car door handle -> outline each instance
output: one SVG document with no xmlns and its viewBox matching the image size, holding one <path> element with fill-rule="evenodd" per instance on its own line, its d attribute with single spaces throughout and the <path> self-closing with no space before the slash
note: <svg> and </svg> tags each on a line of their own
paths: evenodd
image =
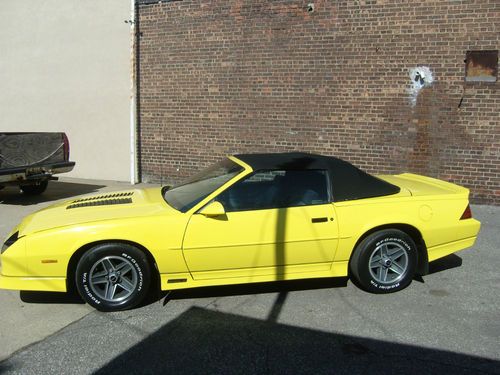
<svg viewBox="0 0 500 375">
<path fill-rule="evenodd" d="M 318 223 L 327 222 L 328 220 L 328 218 L 326 217 L 318 217 L 316 218 L 312 218 L 311 221 L 313 223 Z"/>
</svg>

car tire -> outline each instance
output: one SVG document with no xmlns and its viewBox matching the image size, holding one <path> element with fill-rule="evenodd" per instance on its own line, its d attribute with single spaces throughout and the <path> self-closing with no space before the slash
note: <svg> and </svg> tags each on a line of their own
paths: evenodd
<svg viewBox="0 0 500 375">
<path fill-rule="evenodd" d="M 80 295 L 88 304 L 101 311 L 119 311 L 132 308 L 141 303 L 148 293 L 151 280 L 151 266 L 144 252 L 131 245 L 120 243 L 106 243 L 97 245 L 86 252 L 78 262 L 75 275 L 77 289 Z"/>
<path fill-rule="evenodd" d="M 21 185 L 20 188 L 23 193 L 27 195 L 39 195 L 43 193 L 47 189 L 48 185 L 48 181 L 46 180 L 44 181 L 37 181 L 36 183 L 32 184 L 25 185 Z"/>
<path fill-rule="evenodd" d="M 401 290 L 408 286 L 411 282 L 415 273 L 418 257 L 416 244 L 409 235 L 402 231 L 395 229 L 376 231 L 369 235 L 361 241 L 355 249 L 350 261 L 350 274 L 354 282 L 360 287 L 366 291 L 373 293 L 389 293 Z"/>
</svg>

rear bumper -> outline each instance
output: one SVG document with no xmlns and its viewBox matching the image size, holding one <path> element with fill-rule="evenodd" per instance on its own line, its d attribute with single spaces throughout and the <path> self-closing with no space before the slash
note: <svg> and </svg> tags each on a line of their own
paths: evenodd
<svg viewBox="0 0 500 375">
<path fill-rule="evenodd" d="M 58 278 L 50 277 L 12 277 L 8 276 L 0 275 L 0 289 L 16 290 L 31 291 L 45 291 L 62 292 L 66 292 L 66 279 L 63 277 Z"/>
<path fill-rule="evenodd" d="M 431 247 L 428 248 L 428 261 L 430 262 L 448 255 L 456 252 L 473 246 L 477 238 L 480 228 L 480 222 L 474 219 L 465 220 L 461 223 L 460 232 L 467 238 L 465 238 Z"/>
<path fill-rule="evenodd" d="M 48 177 L 55 174 L 70 172 L 75 167 L 75 162 L 60 162 L 58 163 L 53 163 L 45 165 L 33 166 L 26 166 L 3 169 L 0 170 L 0 183 L 4 184 L 13 183 L 20 183 L 32 180 L 32 181 L 40 179 L 39 175 Z"/>
</svg>

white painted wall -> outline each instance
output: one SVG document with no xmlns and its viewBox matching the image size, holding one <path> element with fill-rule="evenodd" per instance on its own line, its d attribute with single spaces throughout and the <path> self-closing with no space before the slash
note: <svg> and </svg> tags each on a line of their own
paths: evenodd
<svg viewBox="0 0 500 375">
<path fill-rule="evenodd" d="M 74 171 L 63 176 L 130 181 L 130 95 L 131 91 L 130 66 L 130 26 L 123 21 L 130 18 L 130 1 L 122 0 L 1 0 L 0 12 L 0 131 L 65 131 L 69 136 L 71 148 L 71 159 L 77 163 Z"/>
</svg>

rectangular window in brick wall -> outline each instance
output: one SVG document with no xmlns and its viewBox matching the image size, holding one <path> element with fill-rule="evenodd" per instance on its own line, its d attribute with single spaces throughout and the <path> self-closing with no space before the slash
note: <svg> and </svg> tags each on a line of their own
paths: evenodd
<svg viewBox="0 0 500 375">
<path fill-rule="evenodd" d="M 486 50 L 484 51 L 467 51 L 465 63 L 466 65 L 465 78 L 466 82 L 496 82 L 498 73 L 498 50 Z"/>
</svg>

